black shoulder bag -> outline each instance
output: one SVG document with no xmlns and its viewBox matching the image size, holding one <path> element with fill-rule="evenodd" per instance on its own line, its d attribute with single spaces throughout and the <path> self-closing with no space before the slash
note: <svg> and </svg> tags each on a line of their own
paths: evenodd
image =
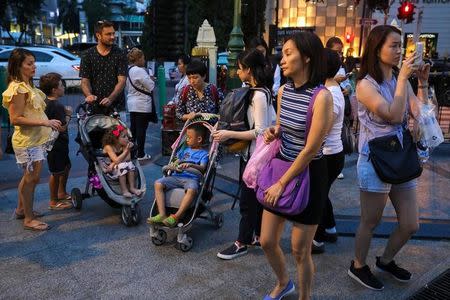
<svg viewBox="0 0 450 300">
<path fill-rule="evenodd" d="M 403 131 L 403 148 L 397 136 L 397 135 L 384 136 L 372 139 L 368 142 L 370 151 L 369 157 L 378 176 L 383 182 L 394 184 L 399 184 L 404 183 L 420 176 L 423 170 L 417 153 L 417 149 L 410 131 L 407 129 Z"/>
<path fill-rule="evenodd" d="M 133 87 L 135 89 L 139 92 L 148 96 L 151 96 L 152 100 L 151 102 L 152 110 L 149 117 L 149 121 L 153 123 L 158 123 L 158 116 L 157 116 L 155 104 L 153 95 L 153 91 L 151 92 L 146 91 L 137 87 L 132 81 L 129 75 L 129 71 L 131 68 L 131 66 L 128 70 L 128 72 L 127 77 L 130 83 Z"/>
</svg>

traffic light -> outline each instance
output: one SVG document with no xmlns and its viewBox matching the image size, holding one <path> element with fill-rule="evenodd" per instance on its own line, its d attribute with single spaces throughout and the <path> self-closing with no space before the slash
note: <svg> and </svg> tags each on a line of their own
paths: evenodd
<svg viewBox="0 0 450 300">
<path fill-rule="evenodd" d="M 352 42 L 354 38 L 354 34 L 352 33 L 348 33 L 348 31 L 345 35 L 345 40 L 347 43 L 351 43 Z"/>
<path fill-rule="evenodd" d="M 412 23 L 414 19 L 415 9 L 415 5 L 412 3 L 408 1 L 403 1 L 398 9 L 397 19 L 402 20 L 407 24 L 410 23 Z"/>
</svg>

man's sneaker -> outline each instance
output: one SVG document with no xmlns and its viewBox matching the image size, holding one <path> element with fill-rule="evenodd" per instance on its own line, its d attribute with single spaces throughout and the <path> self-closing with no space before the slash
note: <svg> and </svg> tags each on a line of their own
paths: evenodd
<svg viewBox="0 0 450 300">
<path fill-rule="evenodd" d="M 151 155 L 147 154 L 146 154 L 142 157 L 138 157 L 138 159 L 137 157 L 138 161 L 150 160 L 152 158 Z"/>
<path fill-rule="evenodd" d="M 399 281 L 404 282 L 408 282 L 411 278 L 412 276 L 410 272 L 398 266 L 393 260 L 387 264 L 385 264 L 381 263 L 380 259 L 377 255 L 376 260 L 376 267 L 379 271 L 386 272 L 390 273 L 393 277 Z"/>
<path fill-rule="evenodd" d="M 354 265 L 354 261 L 352 260 L 350 268 L 347 272 L 349 276 L 362 285 L 370 289 L 375 290 L 383 290 L 384 288 L 383 284 L 374 276 L 367 265 L 361 268 L 355 268 Z"/>
<path fill-rule="evenodd" d="M 233 245 L 218 253 L 217 256 L 218 257 L 225 260 L 230 260 L 245 254 L 247 253 L 247 246 L 245 245 L 239 246 L 238 242 L 236 241 Z"/>
<path fill-rule="evenodd" d="M 319 242 L 315 240 L 313 240 L 311 253 L 314 254 L 320 254 L 324 252 L 325 250 L 325 246 L 323 242 Z"/>
<path fill-rule="evenodd" d="M 253 247 L 257 248 L 261 248 L 261 246 L 260 241 L 258 236 L 254 236 L 252 241 L 250 245 Z"/>
</svg>

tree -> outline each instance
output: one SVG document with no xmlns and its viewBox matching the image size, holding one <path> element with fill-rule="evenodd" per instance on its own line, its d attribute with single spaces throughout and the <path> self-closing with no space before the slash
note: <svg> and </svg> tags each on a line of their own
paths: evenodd
<svg viewBox="0 0 450 300">
<path fill-rule="evenodd" d="M 85 11 L 88 23 L 88 26 L 90 35 L 94 35 L 94 26 L 98 20 L 109 20 L 112 14 L 109 4 L 109 0 L 84 0 L 83 5 L 83 10 Z"/>
<path fill-rule="evenodd" d="M 57 21 L 58 25 L 62 25 L 64 32 L 69 33 L 79 33 L 80 31 L 79 11 L 77 5 L 77 0 L 58 0 L 59 14 Z"/>
<path fill-rule="evenodd" d="M 41 14 L 41 8 L 44 3 L 44 0 L 2 0 L 0 6 L 3 15 L 2 20 L 2 25 L 6 30 L 11 39 L 15 41 L 16 44 L 20 44 L 24 34 L 28 29 L 31 33 L 33 23 L 38 20 L 38 18 Z M 19 25 L 20 31 L 20 35 L 17 40 L 11 35 L 10 30 L 10 26 L 13 19 L 15 19 L 15 23 Z"/>
<path fill-rule="evenodd" d="M 244 34 L 244 40 L 246 45 L 253 37 L 261 37 L 265 29 L 265 18 L 266 0 L 242 0 L 242 9 L 241 28 Z"/>
</svg>

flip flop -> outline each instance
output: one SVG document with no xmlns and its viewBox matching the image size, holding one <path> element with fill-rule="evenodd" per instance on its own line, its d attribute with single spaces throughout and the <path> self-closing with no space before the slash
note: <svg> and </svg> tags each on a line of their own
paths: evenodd
<svg viewBox="0 0 450 300">
<path fill-rule="evenodd" d="M 34 211 L 33 212 L 34 218 L 40 218 L 44 216 L 45 214 L 40 212 Z M 20 220 L 25 218 L 25 214 L 19 214 L 15 212 L 14 214 L 15 218 L 15 219 Z"/>
<path fill-rule="evenodd" d="M 48 224 L 41 222 L 39 222 L 39 223 L 32 226 L 23 225 L 25 230 L 38 231 L 45 231 L 50 229 L 50 226 Z"/>
<path fill-rule="evenodd" d="M 58 198 L 58 201 L 71 201 L 72 199 L 71 195 L 67 194 L 62 198 Z"/>
<path fill-rule="evenodd" d="M 72 204 L 68 202 L 61 201 L 54 205 L 49 204 L 49 210 L 65 210 L 73 208 L 73 206 Z"/>
</svg>

